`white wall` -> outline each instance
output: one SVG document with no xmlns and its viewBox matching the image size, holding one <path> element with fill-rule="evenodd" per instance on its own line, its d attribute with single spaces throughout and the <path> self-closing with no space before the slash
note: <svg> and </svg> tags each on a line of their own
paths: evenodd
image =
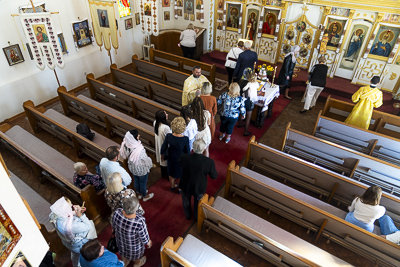
<svg viewBox="0 0 400 267">
<path fill-rule="evenodd" d="M 39 266 L 39 265 L 49 248 L 45 240 L 25 206 L 17 191 L 13 185 L 2 165 L 0 163 L 0 203 L 3 207 L 21 234 L 21 238 L 10 254 L 6 261 L 4 262 L 3 266 L 8 266 L 20 250 L 23 253 L 32 266 Z"/>
<path fill-rule="evenodd" d="M 15 44 L 19 44 L 23 54 L 25 62 L 9 67 L 5 56 L 0 56 L 0 122 L 23 111 L 22 103 L 27 100 L 32 100 L 35 104 L 39 104 L 57 96 L 57 89 L 58 85 L 53 71 L 47 69 L 40 71 L 30 59 L 28 51 L 22 49 L 22 44 L 28 42 L 22 34 L 22 30 L 18 16 L 12 19 L 11 14 L 17 14 L 20 6 L 27 5 L 30 1 L 22 0 L 2 0 L 0 4 L 0 12 L 2 19 L 0 26 L 0 46 L 4 47 Z M 88 18 L 91 23 L 88 1 L 82 0 L 46 0 L 46 10 L 53 12 L 59 12 L 59 15 L 52 15 L 54 26 L 57 32 L 63 32 L 69 53 L 64 55 L 67 66 L 63 69 L 55 68 L 61 84 L 70 90 L 86 82 L 84 72 L 88 73 L 93 72 L 96 78 L 109 72 L 110 59 L 107 52 L 103 47 L 102 52 L 96 44 L 79 49 L 76 52 L 73 40 L 71 26 L 73 21 Z M 120 67 L 129 64 L 133 54 L 138 54 L 141 58 L 142 54 L 143 35 L 140 29 L 140 25 L 136 26 L 133 18 L 134 29 L 125 30 L 124 18 L 119 19 L 117 15 L 119 29 L 122 35 L 119 39 L 119 48 L 116 55 L 112 48 L 111 53 L 113 61 Z M 22 43 L 19 36 L 18 31 L 21 35 Z"/>
</svg>

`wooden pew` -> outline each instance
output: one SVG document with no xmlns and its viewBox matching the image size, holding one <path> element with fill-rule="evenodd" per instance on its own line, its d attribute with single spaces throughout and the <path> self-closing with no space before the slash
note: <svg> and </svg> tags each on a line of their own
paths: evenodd
<svg viewBox="0 0 400 267">
<path fill-rule="evenodd" d="M 109 137 L 114 134 L 123 138 L 127 131 L 134 129 L 138 130 L 141 136 L 141 140 L 146 150 L 154 154 L 155 152 L 155 135 L 152 127 L 149 125 L 109 107 L 82 95 L 77 97 L 73 94 L 67 92 L 65 87 L 61 86 L 57 91 L 63 108 L 64 114 L 68 115 L 72 112 L 83 118 L 92 122 L 106 129 L 107 133 Z"/>
<path fill-rule="evenodd" d="M 116 64 L 111 65 L 110 70 L 113 85 L 117 86 L 122 89 L 124 89 L 132 93 L 138 93 L 136 87 L 144 88 L 147 92 L 143 96 L 177 110 L 180 110 L 182 107 L 182 90 L 152 80 L 147 78 L 118 69 Z"/>
<path fill-rule="evenodd" d="M 139 59 L 137 55 L 133 55 L 132 58 L 133 73 L 165 84 L 182 90 L 184 82 L 190 75 L 186 73 L 182 72 L 163 66 L 143 60 Z"/>
<path fill-rule="evenodd" d="M 371 121 L 369 128 L 369 130 L 384 134 L 395 138 L 400 139 L 400 117 L 387 113 L 375 110 L 373 110 Z M 335 99 L 334 99 L 329 96 L 326 101 L 324 108 L 321 115 L 336 120 L 344 122 L 352 110 L 355 104 L 349 103 Z"/>
<path fill-rule="evenodd" d="M 397 177 L 400 172 L 400 166 L 395 165 L 381 160 L 338 145 L 315 137 L 290 128 L 290 123 L 289 123 L 283 140 L 282 151 L 296 156 L 313 163 L 366 183 L 374 185 L 379 185 L 384 191 L 400 193 L 400 182 Z"/>
<path fill-rule="evenodd" d="M 221 197 L 208 199 L 208 195 L 206 193 L 199 202 L 198 217 L 198 230 L 200 233 L 203 226 L 210 228 L 215 231 L 251 251 L 255 254 L 272 263 L 277 266 L 351 266 L 351 265 L 315 246 L 301 239 L 241 208 Z"/>
<path fill-rule="evenodd" d="M 349 206 L 356 196 L 361 196 L 370 185 L 339 174 L 278 150 L 272 148 L 256 142 L 254 136 L 250 138 L 245 160 L 243 166 L 256 171 L 259 173 L 282 180 L 285 184 L 288 181 L 312 192 L 318 194 L 320 199 L 324 199 L 329 203 L 346 206 Z M 396 221 L 400 223 L 400 198 L 392 193 L 384 191 L 381 198 L 381 205 L 385 206 L 388 214 Z"/>
<path fill-rule="evenodd" d="M 215 64 L 210 65 L 206 63 L 191 59 L 186 58 L 151 48 L 149 52 L 150 58 L 150 62 L 165 66 L 188 74 L 192 74 L 192 70 L 194 66 L 200 66 L 202 70 L 202 74 L 207 77 L 207 78 L 214 87 L 215 83 L 216 69 Z"/>
<path fill-rule="evenodd" d="M 80 157 L 84 154 L 99 162 L 105 155 L 106 149 L 111 146 L 120 146 L 117 143 L 107 138 L 92 130 L 95 134 L 93 140 L 90 140 L 76 133 L 76 127 L 79 123 L 52 109 L 47 110 L 44 108 L 35 107 L 34 103 L 30 100 L 23 103 L 23 107 L 26 115 L 34 132 L 37 133 L 39 129 L 43 129 L 63 141 L 75 148 L 78 156 Z"/>
<path fill-rule="evenodd" d="M 379 265 L 392 266 L 400 266 L 400 256 L 396 249 L 400 251 L 400 246 L 389 241 L 379 236 L 380 232 L 380 228 L 376 225 L 373 234 L 344 220 L 347 212 L 274 180 L 250 170 L 245 167 L 239 168 L 233 160 L 228 168 L 225 197 L 231 193 L 239 195 L 265 208 L 269 211 L 276 213 L 316 233 L 315 238 L 316 243 L 322 235 L 365 257 L 370 259 Z"/>
<path fill-rule="evenodd" d="M 184 239 L 180 237 L 174 242 L 173 238 L 169 236 L 163 243 L 160 250 L 161 264 L 162 267 L 169 267 L 172 262 L 176 262 L 186 267 L 206 267 L 213 266 L 236 267 L 240 267 L 241 265 L 199 240 L 193 236 L 189 234 Z"/>
<path fill-rule="evenodd" d="M 149 121 L 152 124 L 155 119 L 155 115 L 158 110 L 164 110 L 167 112 L 169 119 L 173 120 L 176 117 L 180 115 L 179 111 L 149 99 L 127 91 L 110 84 L 104 83 L 95 79 L 93 74 L 87 74 L 87 81 L 89 88 L 90 94 L 92 99 L 100 99 L 112 105 L 112 106 L 116 106 L 132 114 L 134 118 L 142 118 Z"/>
<path fill-rule="evenodd" d="M 40 140 L 19 126 L 12 127 L 8 124 L 0 125 L 0 139 L 3 145 L 18 155 L 31 166 L 35 175 L 42 181 L 43 176 L 53 183 L 72 199 L 79 203 L 85 201 L 87 209 L 87 215 L 96 223 L 108 217 L 110 210 L 104 198 L 104 191 L 96 192 L 93 186 L 87 186 L 83 189 L 76 187 L 73 183 L 73 176 L 74 172 L 73 167 L 74 162 L 56 150 Z"/>
<path fill-rule="evenodd" d="M 333 142 L 338 144 L 380 159 L 393 164 L 400 165 L 400 140 L 380 133 L 359 128 L 352 125 L 341 122 L 321 115 L 321 111 L 319 114 L 314 128 L 313 135 L 322 139 Z"/>
</svg>

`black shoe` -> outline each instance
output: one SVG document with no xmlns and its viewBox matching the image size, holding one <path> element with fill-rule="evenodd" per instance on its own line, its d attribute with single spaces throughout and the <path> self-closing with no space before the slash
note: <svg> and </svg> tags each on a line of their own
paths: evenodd
<svg viewBox="0 0 400 267">
<path fill-rule="evenodd" d="M 243 124 L 239 124 L 238 123 L 237 128 L 242 128 L 246 126 Z"/>
<path fill-rule="evenodd" d="M 312 110 L 312 107 L 310 107 L 309 110 Z"/>
<path fill-rule="evenodd" d="M 300 111 L 300 113 L 304 113 L 308 111 L 304 109 Z"/>
<path fill-rule="evenodd" d="M 253 134 L 250 132 L 246 132 L 245 131 L 244 136 L 249 136 Z"/>
</svg>

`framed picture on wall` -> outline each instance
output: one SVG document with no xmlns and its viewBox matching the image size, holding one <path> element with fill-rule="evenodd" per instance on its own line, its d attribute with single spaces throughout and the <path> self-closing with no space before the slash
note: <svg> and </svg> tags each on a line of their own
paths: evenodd
<svg viewBox="0 0 400 267">
<path fill-rule="evenodd" d="M 135 14 L 135 19 L 136 25 L 139 25 L 140 23 L 140 14 L 138 13 Z"/>
<path fill-rule="evenodd" d="M 13 249 L 17 244 L 19 241 L 21 237 L 21 235 L 19 231 L 6 212 L 1 204 L 0 205 L 0 266 L 2 266 L 5 261 L 9 256 Z"/>
<path fill-rule="evenodd" d="M 79 48 L 92 44 L 91 33 L 89 29 L 89 24 L 87 19 L 81 21 L 72 23 L 72 26 L 74 34 L 74 39 L 78 48 Z"/>
<path fill-rule="evenodd" d="M 184 13 L 191 14 L 195 15 L 194 14 L 194 0 L 184 0 Z"/>
<path fill-rule="evenodd" d="M 170 11 L 164 11 L 164 21 L 169 21 L 170 19 Z"/>
<path fill-rule="evenodd" d="M 30 49 L 29 43 L 26 43 L 26 46 L 31 60 L 35 60 L 34 59 L 31 48 Z"/>
<path fill-rule="evenodd" d="M 162 0 L 162 7 L 170 7 L 170 0 Z"/>
<path fill-rule="evenodd" d="M 377 33 L 370 50 L 369 55 L 371 55 L 383 57 L 389 57 L 390 54 L 393 49 L 400 32 L 400 28 L 391 27 L 387 26 L 380 26 Z"/>
<path fill-rule="evenodd" d="M 339 45 L 340 40 L 343 33 L 343 29 L 345 28 L 346 20 L 341 20 L 330 18 L 329 17 L 326 29 L 328 34 L 328 40 L 327 45 L 328 47 L 332 47 L 336 49 Z"/>
<path fill-rule="evenodd" d="M 245 30 L 246 35 L 245 35 L 246 37 L 248 32 L 248 39 L 250 40 L 254 40 L 256 36 L 258 27 L 259 13 L 260 11 L 257 9 L 248 9 L 247 14 L 247 18 L 245 22 Z"/>
<path fill-rule="evenodd" d="M 19 251 L 14 258 L 10 264 L 9 267 L 16 267 L 14 266 L 23 267 L 32 267 L 32 266 L 27 259 L 24 254 L 20 251 Z"/>
<path fill-rule="evenodd" d="M 233 30 L 237 31 L 239 28 L 239 16 L 241 8 L 241 4 L 239 4 L 229 3 L 228 1 L 227 5 L 226 14 L 227 28 L 231 28 L 228 30 Z"/>
<path fill-rule="evenodd" d="M 61 33 L 57 34 L 59 41 L 60 47 L 61 49 L 63 54 L 66 54 L 68 52 L 67 49 L 67 48 L 63 34 L 64 33 Z"/>
<path fill-rule="evenodd" d="M 262 34 L 270 35 L 274 35 L 275 33 L 275 29 L 277 24 L 277 20 L 279 15 L 280 10 L 276 10 L 265 8 L 264 13 L 264 20 L 262 30 Z"/>
<path fill-rule="evenodd" d="M 14 44 L 16 45 L 13 45 L 3 48 L 3 50 L 7 59 L 9 65 L 12 66 L 19 63 L 24 62 L 24 58 L 21 52 L 20 48 L 18 44 Z"/>
<path fill-rule="evenodd" d="M 129 18 L 125 20 L 125 29 L 128 30 L 133 28 L 133 25 L 132 18 Z"/>
</svg>

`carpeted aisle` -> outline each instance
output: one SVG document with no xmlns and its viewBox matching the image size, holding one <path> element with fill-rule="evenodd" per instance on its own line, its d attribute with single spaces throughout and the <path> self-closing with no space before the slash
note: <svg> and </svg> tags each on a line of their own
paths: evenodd
<svg viewBox="0 0 400 267">
<path fill-rule="evenodd" d="M 155 194 L 154 198 L 147 202 L 140 201 L 145 211 L 145 216 L 150 236 L 153 243 L 153 247 L 145 252 L 147 259 L 145 266 L 159 266 L 160 262 L 160 255 L 159 253 L 161 245 L 167 236 L 171 236 L 175 239 L 184 234 L 194 221 L 194 219 L 190 220 L 186 220 L 184 214 L 180 195 L 170 192 L 169 183 L 166 179 L 159 179 L 154 185 L 149 188 L 149 192 L 153 192 Z M 210 147 L 210 157 L 214 159 L 219 176 L 216 180 L 209 179 L 207 194 L 212 196 L 216 194 L 223 184 L 224 184 L 228 165 L 233 159 L 238 163 L 243 159 L 247 150 L 247 145 L 250 137 L 243 137 L 244 129 L 235 127 L 231 140 L 228 144 L 218 139 L 219 131 L 219 125 L 217 125 L 216 132 Z M 260 129 L 251 124 L 248 130 L 256 136 L 257 141 L 291 101 L 280 96 L 275 102 L 273 110 L 273 114 L 271 118 L 266 118 L 264 126 Z M 111 235 L 111 227 L 109 226 L 98 236 L 102 244 L 106 246 L 108 240 Z"/>
</svg>

